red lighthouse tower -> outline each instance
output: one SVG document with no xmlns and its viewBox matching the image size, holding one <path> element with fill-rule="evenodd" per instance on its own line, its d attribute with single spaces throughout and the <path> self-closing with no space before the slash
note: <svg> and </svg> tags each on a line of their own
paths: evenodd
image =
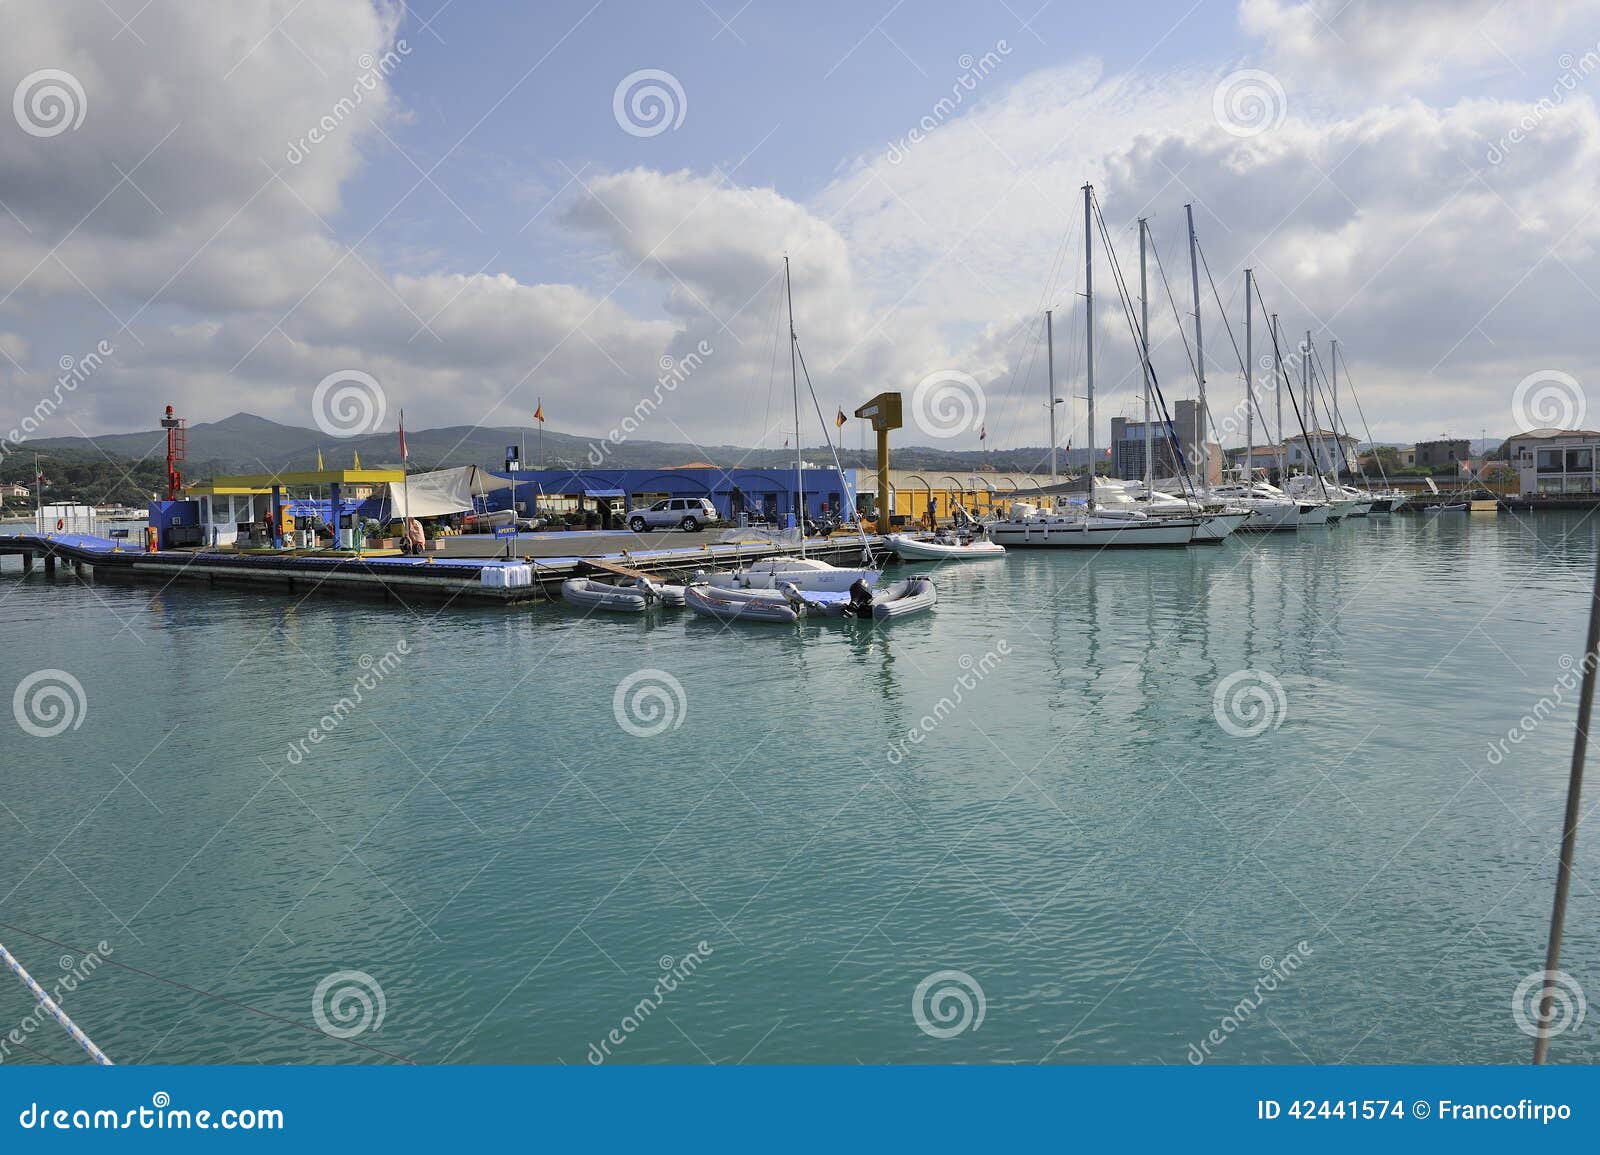
<svg viewBox="0 0 1600 1155">
<path fill-rule="evenodd" d="M 173 405 L 168 404 L 161 425 L 167 432 L 166 477 L 166 501 L 179 500 L 182 487 L 181 466 L 186 462 L 186 421 L 174 415 Z"/>
</svg>

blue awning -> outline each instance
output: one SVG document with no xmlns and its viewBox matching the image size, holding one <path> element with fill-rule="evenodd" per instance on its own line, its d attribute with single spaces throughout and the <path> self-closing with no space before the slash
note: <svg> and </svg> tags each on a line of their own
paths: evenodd
<svg viewBox="0 0 1600 1155">
<path fill-rule="evenodd" d="M 553 496 L 580 496 L 588 498 L 617 498 L 626 496 L 625 489 L 612 487 L 598 487 L 590 480 L 575 474 L 560 479 L 557 483 L 540 486 L 541 492 Z M 527 479 L 517 481 L 518 489 L 526 488 L 530 483 Z"/>
</svg>

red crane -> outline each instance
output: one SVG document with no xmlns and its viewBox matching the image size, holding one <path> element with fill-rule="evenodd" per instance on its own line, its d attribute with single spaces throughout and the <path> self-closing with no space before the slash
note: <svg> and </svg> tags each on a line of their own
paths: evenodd
<svg viewBox="0 0 1600 1155">
<path fill-rule="evenodd" d="M 173 406 L 168 404 L 161 425 L 167 432 L 166 481 L 167 485 L 166 500 L 171 501 L 179 499 L 182 487 L 181 466 L 186 462 L 186 420 L 175 416 Z"/>
</svg>

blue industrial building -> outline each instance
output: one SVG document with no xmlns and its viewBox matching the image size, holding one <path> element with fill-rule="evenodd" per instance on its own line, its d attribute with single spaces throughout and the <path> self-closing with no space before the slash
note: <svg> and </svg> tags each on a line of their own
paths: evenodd
<svg viewBox="0 0 1600 1155">
<path fill-rule="evenodd" d="M 489 494 L 489 507 L 503 509 L 514 499 L 518 513 L 531 516 L 535 510 L 576 504 L 593 509 L 601 502 L 625 504 L 626 509 L 642 508 L 662 499 L 709 497 L 723 518 L 737 523 L 741 513 L 784 522 L 797 510 L 795 469 L 693 466 L 661 469 L 564 469 L 497 471 L 496 476 L 513 479 L 515 488 Z M 849 514 L 856 507 L 856 470 L 809 467 L 802 472 L 806 516 L 814 518 L 829 512 Z"/>
</svg>

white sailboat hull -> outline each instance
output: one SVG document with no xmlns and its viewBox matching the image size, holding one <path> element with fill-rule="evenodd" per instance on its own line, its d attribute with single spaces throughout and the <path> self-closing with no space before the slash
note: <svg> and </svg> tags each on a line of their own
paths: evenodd
<svg viewBox="0 0 1600 1155">
<path fill-rule="evenodd" d="M 1235 532 L 1243 528 L 1254 516 L 1248 511 L 1198 515 L 1200 523 L 1194 532 L 1193 542 L 1219 542 L 1225 540 Z"/>
<path fill-rule="evenodd" d="M 988 528 L 990 540 L 1008 548 L 1080 548 L 1095 549 L 1128 547 L 1185 546 L 1192 540 L 1199 524 L 1195 519 L 1143 519 L 1133 520 L 1048 518 L 1017 522 L 992 523 Z"/>
<path fill-rule="evenodd" d="M 821 561 L 799 558 L 776 558 L 754 563 L 743 569 L 727 573 L 713 573 L 708 576 L 709 585 L 720 588 L 775 589 L 788 582 L 801 590 L 832 592 L 847 592 L 856 581 L 864 581 L 871 587 L 881 578 L 881 570 L 873 568 L 838 568 Z"/>
<path fill-rule="evenodd" d="M 1265 532 L 1277 530 L 1293 530 L 1298 528 L 1300 517 L 1300 504 L 1292 501 L 1276 501 L 1247 498 L 1232 498 L 1250 510 L 1250 518 L 1239 528 L 1251 532 Z"/>
</svg>

